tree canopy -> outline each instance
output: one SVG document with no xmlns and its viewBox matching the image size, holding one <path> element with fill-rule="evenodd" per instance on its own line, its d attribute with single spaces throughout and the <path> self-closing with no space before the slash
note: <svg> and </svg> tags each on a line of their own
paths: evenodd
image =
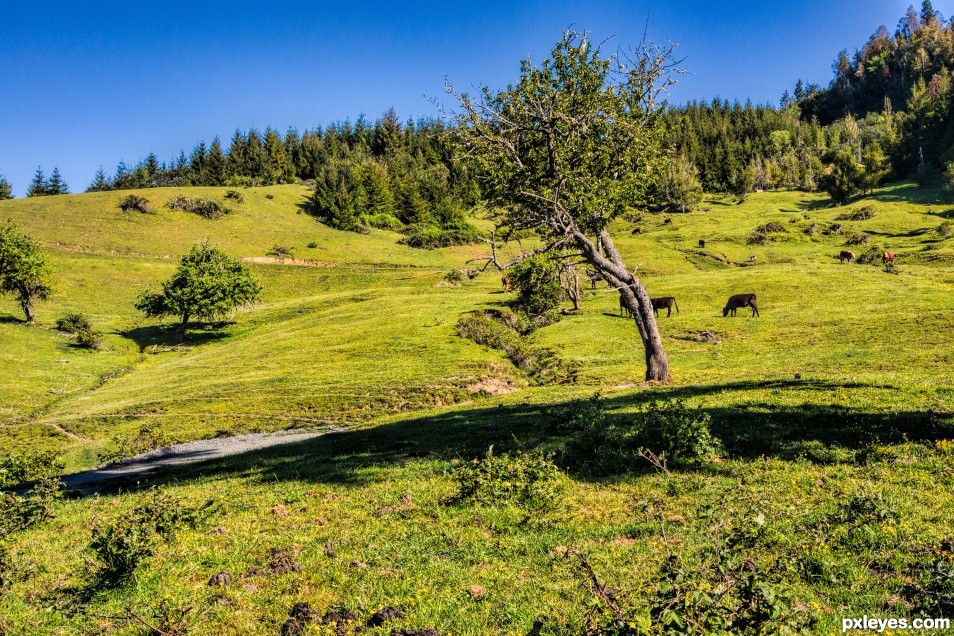
<svg viewBox="0 0 954 636">
<path fill-rule="evenodd" d="M 18 231 L 11 222 L 4 226 L 0 226 L 0 293 L 13 295 L 20 304 L 25 315 L 27 324 L 31 326 L 35 324 L 34 305 L 37 300 L 46 300 L 52 293 L 52 272 L 39 245 L 29 236 Z"/>
<path fill-rule="evenodd" d="M 661 101 L 677 70 L 672 47 L 664 48 L 644 41 L 636 51 L 605 56 L 584 34 L 568 30 L 540 66 L 526 60 L 521 63 L 519 80 L 498 93 L 484 86 L 476 97 L 448 88 L 461 105 L 456 117 L 459 152 L 470 164 L 501 226 L 536 232 L 545 246 L 502 264 L 493 245 L 492 261 L 500 268 L 511 266 L 526 256 L 571 246 L 619 291 L 634 315 L 646 352 L 647 380 L 668 380 L 669 366 L 657 329 L 650 300 L 642 283 L 627 269 L 607 229 L 611 220 L 626 210 L 645 206 L 654 192 L 663 164 L 661 117 L 665 104 Z"/>
<path fill-rule="evenodd" d="M 189 321 L 194 318 L 209 320 L 226 316 L 239 307 L 253 303 L 257 300 L 261 292 L 261 287 L 244 264 L 228 256 L 222 249 L 205 242 L 194 245 L 182 258 L 179 266 L 171 278 L 165 282 L 161 293 L 143 292 L 134 305 L 148 316 L 159 317 L 170 315 L 179 317 L 178 339 L 183 337 Z"/>
</svg>

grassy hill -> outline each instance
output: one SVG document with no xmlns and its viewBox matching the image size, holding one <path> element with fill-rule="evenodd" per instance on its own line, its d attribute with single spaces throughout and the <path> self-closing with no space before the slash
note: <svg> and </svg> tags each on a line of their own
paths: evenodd
<svg viewBox="0 0 954 636">
<path fill-rule="evenodd" d="M 361 235 L 330 230 L 302 212 L 308 191 L 295 185 L 245 189 L 246 202 L 225 201 L 234 212 L 214 221 L 164 206 L 176 195 L 224 200 L 225 188 L 144 189 L 156 214 L 120 211 L 123 191 L 0 202 L 0 220 L 9 218 L 44 245 L 56 270 L 57 296 L 37 309 L 39 329 L 24 328 L 12 299 L 0 298 L 0 442 L 6 450 L 56 449 L 72 470 L 91 466 L 146 430 L 161 430 L 169 441 L 336 423 L 351 426 L 350 432 L 156 479 L 186 504 L 214 497 L 220 506 L 215 518 L 164 543 L 130 586 L 99 592 L 84 587 L 90 528 L 121 517 L 147 495 L 137 493 L 66 502 L 53 520 L 16 537 L 11 548 L 14 578 L 0 599 L 0 633 L 141 633 L 163 613 L 190 610 L 181 622 L 195 633 L 276 634 L 296 600 L 321 610 L 340 603 L 366 616 L 385 605 L 399 606 L 407 617 L 378 630 L 432 626 L 444 633 L 563 633 L 575 633 L 608 604 L 592 591 L 579 552 L 603 581 L 633 595 L 624 601 L 645 617 L 664 556 L 677 553 L 687 566 L 705 562 L 706 546 L 739 534 L 738 555 L 753 559 L 784 598 L 793 624 L 812 631 L 836 630 L 843 615 L 917 616 L 936 595 L 922 577 L 954 519 L 951 410 L 954 402 L 954 242 L 937 228 L 954 217 L 953 203 L 941 192 L 898 183 L 838 209 L 821 195 L 787 192 L 753 194 L 743 205 L 713 197 L 694 213 L 617 221 L 612 228 L 628 265 L 637 267 L 652 296 L 675 295 L 681 312 L 658 319 L 674 375 L 670 386 L 643 386 L 643 353 L 632 322 L 619 318 L 617 295 L 603 285 L 586 295 L 581 311 L 533 334 L 533 340 L 582 365 L 579 380 L 571 385 L 536 386 L 500 353 L 456 336 L 455 323 L 465 312 L 504 304 L 499 277 L 489 272 L 454 287 L 442 282 L 445 273 L 485 254 L 483 245 L 424 251 L 402 246 L 392 231 Z M 551 406 L 600 392 L 611 424 L 637 417 L 651 398 L 681 398 L 707 415 L 724 449 L 720 463 L 653 475 L 647 462 L 599 479 L 572 469 L 557 476 L 558 505 L 530 515 L 517 504 L 452 503 L 459 463 L 495 449 L 541 448 L 567 456 L 566 443 L 554 433 Z M 146 319 L 132 307 L 137 294 L 167 278 L 190 245 L 206 238 L 248 262 L 266 290 L 262 302 L 223 326 L 192 329 L 183 347 L 172 346 L 172 326 Z M 105 336 L 105 350 L 82 350 L 51 326 L 69 311 L 85 313 Z M 897 252 L 895 272 L 873 265 L 840 265 L 841 249 Z M 739 292 L 757 292 L 761 318 L 721 317 L 726 297 Z M 293 556 L 301 571 L 258 574 L 274 548 Z M 235 576 L 225 589 L 206 587 L 208 577 L 224 568 Z M 295 264 L 266 257 L 276 245 L 293 249 Z M 863 233 L 869 242 L 845 245 Z"/>
</svg>

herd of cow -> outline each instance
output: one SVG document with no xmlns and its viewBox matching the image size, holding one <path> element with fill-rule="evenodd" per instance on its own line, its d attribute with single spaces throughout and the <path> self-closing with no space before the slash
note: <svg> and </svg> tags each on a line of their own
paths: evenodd
<svg viewBox="0 0 954 636">
<path fill-rule="evenodd" d="M 752 293 L 731 295 L 723 309 L 723 318 L 730 315 L 735 316 L 738 309 L 748 307 L 752 309 L 752 317 L 760 316 L 756 303 L 756 294 Z M 660 309 L 667 309 L 666 316 L 670 318 L 673 306 L 679 314 L 678 305 L 674 297 L 668 296 L 657 298 L 650 298 L 654 312 L 657 317 Z M 838 257 L 841 264 L 850 263 L 856 259 L 856 255 L 851 250 L 842 250 Z M 591 288 L 595 289 L 598 281 L 602 279 L 599 273 L 592 270 L 584 270 L 591 284 Z M 620 316 L 634 317 L 632 312 L 621 295 L 619 299 Z M 894 262 L 896 254 L 891 251 L 885 251 L 882 256 L 882 264 L 887 265 Z M 502 278 L 502 284 L 505 292 L 509 292 L 511 287 L 511 277 L 505 273 Z M 705 246 L 704 240 L 699 240 L 700 248 Z M 752 256 L 749 260 L 754 262 L 756 256 Z"/>
</svg>

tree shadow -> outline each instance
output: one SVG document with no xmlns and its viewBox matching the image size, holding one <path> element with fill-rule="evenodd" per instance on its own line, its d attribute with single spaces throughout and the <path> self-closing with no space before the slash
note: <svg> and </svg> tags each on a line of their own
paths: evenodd
<svg viewBox="0 0 954 636">
<path fill-rule="evenodd" d="M 0 324 L 25 324 L 26 320 L 15 315 L 11 314 L 0 314 Z"/>
<path fill-rule="evenodd" d="M 225 327 L 236 323 L 230 321 L 206 322 L 191 322 L 181 342 L 178 335 L 178 325 L 157 325 L 114 332 L 116 334 L 134 341 L 138 345 L 140 352 L 153 347 L 189 346 L 213 342 L 227 338 L 228 334 L 221 330 Z"/>
<path fill-rule="evenodd" d="M 468 460 L 483 455 L 491 445 L 498 452 L 558 446 L 553 408 L 572 404 L 489 406 L 411 418 L 372 427 L 333 433 L 307 440 L 159 471 L 132 479 L 98 484 L 93 490 L 109 491 L 191 481 L 237 477 L 269 481 L 294 480 L 340 485 L 363 485 L 387 479 L 383 469 L 420 458 Z M 637 416 L 633 414 L 654 400 L 681 399 L 734 391 L 800 389 L 807 400 L 796 406 L 779 406 L 756 400 L 732 407 L 701 407 L 711 418 L 711 431 L 720 441 L 728 457 L 751 460 L 761 457 L 798 458 L 812 445 L 861 452 L 873 445 L 954 438 L 954 419 L 951 414 L 926 411 L 878 411 L 831 405 L 828 397 L 833 389 L 893 388 L 861 383 L 839 384 L 824 381 L 770 380 L 659 388 L 603 398 L 605 426 L 630 426 Z M 591 480 L 587 473 L 570 471 L 571 478 Z M 599 481 L 616 479 L 619 475 L 603 475 Z M 639 472 L 649 467 L 639 465 L 627 470 Z"/>
<path fill-rule="evenodd" d="M 954 209 L 950 209 L 942 211 L 929 211 L 925 214 L 937 216 L 943 219 L 950 219 L 954 218 Z"/>
</svg>

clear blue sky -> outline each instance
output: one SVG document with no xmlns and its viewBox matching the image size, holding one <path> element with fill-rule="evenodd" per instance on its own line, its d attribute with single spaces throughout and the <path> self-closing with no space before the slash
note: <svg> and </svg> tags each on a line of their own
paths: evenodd
<svg viewBox="0 0 954 636">
<path fill-rule="evenodd" d="M 859 48 L 881 23 L 892 32 L 910 2 L 889 0 L 845 0 L 835 4 L 797 0 L 776 3 L 740 0 L 734 2 L 637 0 L 570 2 L 547 0 L 420 3 L 270 2 L 56 2 L 4 2 L 0 35 L 0 171 L 13 185 L 15 194 L 21 197 L 39 164 L 48 176 L 56 165 L 74 193 L 85 190 L 101 164 L 110 176 L 121 159 L 132 165 L 152 151 L 165 161 L 218 134 L 226 143 L 236 128 L 304 129 L 364 114 L 373 120 L 392 105 L 403 119 L 436 114 L 427 97 L 441 97 L 444 76 L 462 88 L 483 83 L 497 88 L 516 78 L 519 61 L 528 55 L 541 60 L 567 25 L 591 30 L 593 39 L 612 37 L 612 46 L 637 43 L 647 25 L 650 39 L 677 41 L 689 72 L 671 94 L 674 102 L 715 97 L 773 103 L 800 78 L 827 86 L 831 78 L 831 64 L 839 50 Z M 933 7 L 949 17 L 954 0 L 937 1 Z"/>
</svg>

